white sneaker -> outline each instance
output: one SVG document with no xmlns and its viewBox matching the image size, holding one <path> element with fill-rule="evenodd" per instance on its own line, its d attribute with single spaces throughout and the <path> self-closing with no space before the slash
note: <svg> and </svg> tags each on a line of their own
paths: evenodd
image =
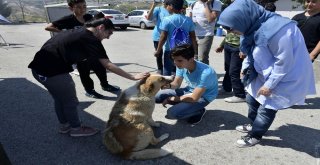
<svg viewBox="0 0 320 165">
<path fill-rule="evenodd" d="M 245 98 L 235 97 L 237 96 L 234 96 L 226 98 L 223 100 L 229 103 L 236 103 L 245 102 L 246 101 Z"/>
<path fill-rule="evenodd" d="M 251 131 L 252 131 L 252 125 L 250 124 L 243 124 L 245 125 L 240 125 L 236 126 L 236 130 L 243 133 L 247 133 Z"/>
<path fill-rule="evenodd" d="M 256 144 L 260 142 L 260 140 L 252 137 L 249 135 L 245 135 L 247 136 L 242 136 L 240 140 L 239 138 L 236 143 L 237 143 L 237 146 L 241 148 L 254 146 Z"/>
</svg>

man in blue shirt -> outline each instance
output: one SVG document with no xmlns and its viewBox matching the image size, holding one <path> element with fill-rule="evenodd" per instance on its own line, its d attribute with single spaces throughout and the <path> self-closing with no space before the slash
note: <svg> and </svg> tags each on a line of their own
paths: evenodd
<svg viewBox="0 0 320 165">
<path fill-rule="evenodd" d="M 195 54 L 197 54 L 197 43 L 195 34 L 194 29 L 194 24 L 191 19 L 192 18 L 187 17 L 181 13 L 183 9 L 184 0 L 164 0 L 164 4 L 171 15 L 168 16 L 163 19 L 161 24 L 160 25 L 161 34 L 159 40 L 158 47 L 154 55 L 157 57 L 162 53 L 162 49 L 164 49 L 163 66 L 163 75 L 170 75 L 174 72 L 174 68 L 175 68 L 170 57 L 170 38 L 172 38 L 172 34 L 175 28 L 180 27 L 186 32 L 188 33 L 190 41 L 193 46 L 195 50 Z"/>
<path fill-rule="evenodd" d="M 188 123 L 193 125 L 199 123 L 203 117 L 206 111 L 205 108 L 209 103 L 215 99 L 218 93 L 218 84 L 216 72 L 209 66 L 199 61 L 195 61 L 194 56 L 194 48 L 190 45 L 186 44 L 184 45 L 178 46 L 173 49 L 170 54 L 176 66 L 176 75 L 174 81 L 167 85 L 163 87 L 163 90 L 159 91 L 156 96 L 156 103 L 162 103 L 164 107 L 168 104 L 174 105 L 168 109 L 167 112 L 166 118 L 173 119 L 187 119 Z M 184 79 L 187 85 L 187 86 L 181 89 L 180 87 Z"/>
</svg>

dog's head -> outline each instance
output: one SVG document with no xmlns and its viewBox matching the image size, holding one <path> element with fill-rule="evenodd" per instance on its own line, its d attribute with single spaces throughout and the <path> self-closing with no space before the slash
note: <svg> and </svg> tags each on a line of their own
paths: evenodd
<svg viewBox="0 0 320 165">
<path fill-rule="evenodd" d="M 161 87 L 173 81 L 174 77 L 172 76 L 166 76 L 158 75 L 154 74 L 147 77 L 140 81 L 140 91 L 145 94 L 147 95 L 151 95 L 153 96 L 159 91 Z"/>
</svg>

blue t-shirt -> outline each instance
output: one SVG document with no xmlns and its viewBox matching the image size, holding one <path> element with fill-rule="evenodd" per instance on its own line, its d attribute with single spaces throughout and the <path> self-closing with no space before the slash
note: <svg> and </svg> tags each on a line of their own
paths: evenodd
<svg viewBox="0 0 320 165">
<path fill-rule="evenodd" d="M 180 27 L 186 32 L 190 32 L 194 31 L 194 23 L 193 23 L 191 18 L 181 14 L 172 14 L 172 15 L 165 17 L 162 22 L 160 26 L 160 29 L 168 32 L 167 40 L 165 46 L 165 51 L 170 51 L 169 42 L 170 39 L 175 28 L 176 27 Z"/>
<path fill-rule="evenodd" d="M 156 26 L 154 27 L 152 35 L 153 39 L 153 41 L 159 41 L 160 37 L 161 29 L 160 31 L 160 27 L 159 29 L 161 23 L 164 18 L 165 17 L 170 15 L 168 11 L 162 6 L 158 7 L 155 7 L 154 11 L 153 12 L 153 21 L 156 22 Z"/>
<path fill-rule="evenodd" d="M 196 87 L 201 88 L 205 88 L 206 90 L 202 97 L 206 99 L 206 100 L 210 102 L 214 100 L 217 97 L 218 93 L 218 82 L 216 73 L 213 68 L 201 62 L 197 61 L 196 62 L 196 66 L 195 70 L 191 73 L 189 73 L 187 69 L 183 68 L 181 69 L 177 68 L 176 71 L 176 76 L 178 77 L 182 77 L 185 81 L 187 85 L 187 89 L 191 92 L 193 92 Z"/>
</svg>

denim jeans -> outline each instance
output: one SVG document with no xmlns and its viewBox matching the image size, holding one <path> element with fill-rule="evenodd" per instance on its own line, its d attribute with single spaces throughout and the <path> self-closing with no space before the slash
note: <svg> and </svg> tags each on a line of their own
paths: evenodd
<svg viewBox="0 0 320 165">
<path fill-rule="evenodd" d="M 255 98 L 248 94 L 246 96 L 246 100 L 249 108 L 248 117 L 252 122 L 252 131 L 248 134 L 255 138 L 260 139 L 261 139 L 263 135 L 267 132 L 273 121 L 276 115 L 277 111 L 278 110 L 274 110 L 262 107 L 260 103 L 255 100 Z"/>
<path fill-rule="evenodd" d="M 240 78 L 240 74 L 243 60 L 239 57 L 239 48 L 231 46 L 232 45 L 226 44 L 225 43 L 224 50 L 224 67 L 226 72 L 223 81 L 222 85 L 224 90 L 227 91 L 233 91 L 234 96 L 242 98 L 245 98 L 245 90 Z"/>
<path fill-rule="evenodd" d="M 170 51 L 164 51 L 163 60 L 163 74 L 164 76 L 168 76 L 172 75 L 173 72 L 175 72 L 175 66 L 172 59 L 171 59 L 170 55 Z"/>
<path fill-rule="evenodd" d="M 45 77 L 40 75 L 35 72 L 37 71 L 32 70 L 32 73 L 35 79 L 43 85 L 49 92 L 53 98 L 54 99 L 55 111 L 59 121 L 62 124 L 66 124 L 68 123 L 74 128 L 80 127 L 81 123 L 78 115 L 77 108 L 77 107 L 79 103 L 76 93 L 75 84 L 71 77 L 69 73 L 61 74 L 51 77 Z"/>
<path fill-rule="evenodd" d="M 174 105 L 167 110 L 167 118 L 172 119 L 186 119 L 192 116 L 198 115 L 202 113 L 202 111 L 201 110 L 207 106 L 210 102 L 205 99 L 201 97 L 198 101 L 193 103 L 185 102 L 180 102 Z M 180 88 L 178 89 L 169 89 L 161 90 L 157 93 L 155 97 L 156 103 L 161 103 L 166 99 L 169 97 L 176 96 L 180 96 L 191 93 L 185 88 Z"/>
</svg>

